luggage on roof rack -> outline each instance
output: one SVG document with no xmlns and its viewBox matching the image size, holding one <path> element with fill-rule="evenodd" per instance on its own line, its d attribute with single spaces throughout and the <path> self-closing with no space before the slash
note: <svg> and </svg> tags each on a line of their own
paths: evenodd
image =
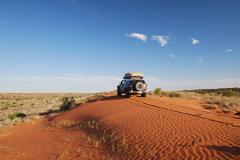
<svg viewBox="0 0 240 160">
<path fill-rule="evenodd" d="M 144 75 L 143 73 L 139 72 L 129 72 L 125 74 L 123 78 L 124 79 L 143 79 Z"/>
</svg>

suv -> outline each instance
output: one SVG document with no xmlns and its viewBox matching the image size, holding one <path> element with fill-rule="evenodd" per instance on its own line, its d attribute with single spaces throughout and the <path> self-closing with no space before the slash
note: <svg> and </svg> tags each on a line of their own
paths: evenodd
<svg viewBox="0 0 240 160">
<path fill-rule="evenodd" d="M 133 94 L 141 94 L 142 97 L 146 97 L 146 95 L 147 85 L 143 79 L 143 74 L 141 73 L 126 73 L 123 79 L 117 87 L 117 95 L 120 96 L 123 94 L 126 94 L 124 95 L 129 96 Z"/>
</svg>

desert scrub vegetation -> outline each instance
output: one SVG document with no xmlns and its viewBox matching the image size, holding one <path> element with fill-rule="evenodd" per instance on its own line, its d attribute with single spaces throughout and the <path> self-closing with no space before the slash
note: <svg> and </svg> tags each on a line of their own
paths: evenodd
<svg viewBox="0 0 240 160">
<path fill-rule="evenodd" d="M 161 88 L 156 88 L 151 94 L 164 97 L 171 97 L 190 98 L 199 99 L 203 101 L 202 107 L 209 110 L 216 110 L 217 112 L 232 113 L 238 115 L 240 115 L 240 88 L 230 88 L 210 89 L 188 90 L 182 91 L 163 91 L 159 89 Z"/>
<path fill-rule="evenodd" d="M 189 92 L 194 92 L 200 94 L 200 97 L 204 100 L 205 104 L 203 104 L 203 107 L 206 109 L 210 109 L 219 111 L 225 113 L 232 113 L 238 115 L 240 115 L 240 88 L 220 88 L 218 89 L 206 89 L 192 90 Z M 188 92 L 190 91 L 185 91 Z"/>
<path fill-rule="evenodd" d="M 108 150 L 108 158 L 106 159 L 119 159 L 113 157 L 121 155 L 126 155 L 129 153 L 129 149 L 134 150 L 136 155 L 143 155 L 147 154 L 150 160 L 151 159 L 156 159 L 155 155 L 156 156 L 158 152 L 158 150 L 151 150 L 147 153 L 142 149 L 143 145 L 133 144 L 128 141 L 128 136 L 120 132 L 117 132 L 112 129 L 107 127 L 101 122 L 96 119 L 93 119 L 89 120 L 85 120 L 77 121 L 65 120 L 49 121 L 49 126 L 54 127 L 62 129 L 79 129 L 85 132 L 86 133 L 85 142 L 86 143 L 91 145 L 96 149 L 100 148 L 106 150 Z"/>
<path fill-rule="evenodd" d="M 227 90 L 222 92 L 222 96 L 227 97 L 239 96 L 240 98 L 240 94 L 238 92 L 230 90 Z"/>
<path fill-rule="evenodd" d="M 190 90 L 186 90 L 183 92 L 193 92 L 198 93 L 202 95 L 210 95 L 208 94 L 212 95 L 221 96 L 229 97 L 236 96 L 240 96 L 240 88 L 236 88 L 238 87 L 234 88 L 226 88 L 210 89 L 204 89 Z"/>
<path fill-rule="evenodd" d="M 189 92 L 185 91 L 164 91 L 160 88 L 155 88 L 154 91 L 149 93 L 151 95 L 155 95 L 163 97 L 172 97 L 187 98 L 191 98 L 198 99 L 200 98 L 200 94 L 198 93 L 187 91 Z"/>
<path fill-rule="evenodd" d="M 17 118 L 17 117 L 12 120 L 8 116 L 17 113 L 23 113 L 26 115 L 23 119 L 23 121 L 27 121 L 35 118 L 39 118 L 41 115 L 41 113 L 47 112 L 50 110 L 59 110 L 59 106 L 63 105 L 63 101 L 64 97 L 73 97 L 74 101 L 74 104 L 79 104 L 84 103 L 88 101 L 96 95 L 97 94 L 77 93 L 4 93 L 0 94 L 0 128 L 8 125 L 12 125 L 22 121 L 22 118 Z M 67 105 L 63 107 L 63 109 L 71 102 L 71 98 L 67 98 Z"/>
<path fill-rule="evenodd" d="M 154 88 L 153 94 L 158 96 L 167 97 L 185 97 L 185 98 L 189 97 L 190 93 L 187 94 L 183 92 L 177 91 L 162 91 L 161 88 L 156 88 L 155 90 Z"/>
<path fill-rule="evenodd" d="M 9 114 L 8 118 L 12 120 L 16 118 L 22 118 L 26 117 L 26 114 L 18 112 L 11 114 Z"/>
<path fill-rule="evenodd" d="M 66 111 L 70 109 L 70 107 L 72 107 L 76 105 L 75 102 L 75 101 L 74 97 L 64 97 L 61 99 L 62 103 L 59 108 L 60 108 L 61 111 Z"/>
<path fill-rule="evenodd" d="M 60 120 L 58 121 L 54 121 L 49 123 L 50 126 L 58 128 L 71 129 L 80 129 L 87 133 L 87 137 L 86 142 L 96 148 L 102 147 L 106 147 L 113 153 L 121 153 L 127 150 L 129 146 L 125 136 L 123 135 L 117 135 L 117 133 L 111 129 L 109 128 L 104 127 L 102 123 L 97 120 L 88 120 L 76 121 L 64 120 Z"/>
<path fill-rule="evenodd" d="M 205 95 L 204 99 L 206 103 L 206 104 L 210 107 L 205 109 L 215 109 L 219 107 L 221 110 L 221 111 L 225 113 L 232 112 L 237 115 L 240 115 L 240 97 L 238 96 L 231 96 L 233 97 L 226 96 L 228 97 L 224 96 L 212 96 L 206 97 Z M 211 108 L 212 107 L 214 108 Z"/>
<path fill-rule="evenodd" d="M 162 88 L 155 88 L 153 92 L 155 95 L 160 95 L 162 90 L 160 89 Z"/>
</svg>

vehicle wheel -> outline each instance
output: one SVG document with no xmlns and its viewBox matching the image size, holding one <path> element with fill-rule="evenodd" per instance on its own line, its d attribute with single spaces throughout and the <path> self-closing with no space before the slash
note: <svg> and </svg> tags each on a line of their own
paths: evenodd
<svg viewBox="0 0 240 160">
<path fill-rule="evenodd" d="M 131 94 L 130 93 L 126 93 L 125 96 L 126 98 L 130 98 L 131 96 Z"/>
<path fill-rule="evenodd" d="M 141 96 L 142 97 L 146 97 L 146 93 L 142 93 Z"/>
<path fill-rule="evenodd" d="M 145 88 L 145 84 L 142 82 L 137 82 L 135 85 L 136 90 L 139 91 L 143 91 Z"/>
<path fill-rule="evenodd" d="M 117 96 L 121 96 L 121 92 L 117 92 Z"/>
</svg>

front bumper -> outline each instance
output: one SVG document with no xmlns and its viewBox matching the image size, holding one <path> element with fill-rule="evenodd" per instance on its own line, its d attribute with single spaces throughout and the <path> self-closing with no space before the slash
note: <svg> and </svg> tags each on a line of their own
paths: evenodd
<svg viewBox="0 0 240 160">
<path fill-rule="evenodd" d="M 128 92 L 131 94 L 142 94 L 147 92 L 145 91 L 134 91 L 132 90 Z"/>
</svg>

